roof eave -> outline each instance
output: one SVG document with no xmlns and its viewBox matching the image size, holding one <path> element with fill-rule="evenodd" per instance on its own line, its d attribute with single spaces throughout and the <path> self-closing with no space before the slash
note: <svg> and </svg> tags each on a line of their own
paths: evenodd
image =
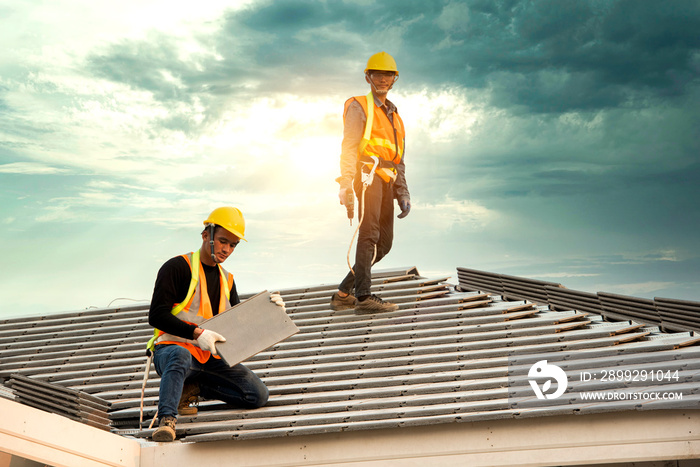
<svg viewBox="0 0 700 467">
<path fill-rule="evenodd" d="M 27 406 L 4 398 L 0 398 L 0 411 L 2 418 L 0 425 L 0 452 L 54 466 L 74 467 L 79 465 L 89 467 L 111 466 L 126 467 L 140 467 L 141 445 L 139 441 L 114 434 L 64 417 Z"/>
<path fill-rule="evenodd" d="M 240 441 L 220 441 L 197 443 L 151 444 L 142 446 L 140 467 L 155 467 L 161 465 L 215 465 L 223 459 L 236 459 L 237 466 L 369 465 L 395 466 L 417 465 L 525 466 L 530 465 L 586 465 L 627 462 L 692 459 L 700 458 L 700 440 L 698 436 L 700 412 L 693 410 L 653 410 L 527 418 L 489 420 L 471 423 L 454 423 L 387 429 L 365 430 Z"/>
</svg>

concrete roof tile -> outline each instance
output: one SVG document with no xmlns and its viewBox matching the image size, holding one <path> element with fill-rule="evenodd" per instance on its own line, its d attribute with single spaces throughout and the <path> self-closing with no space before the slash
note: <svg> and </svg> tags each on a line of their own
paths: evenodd
<svg viewBox="0 0 700 467">
<path fill-rule="evenodd" d="M 288 313 L 301 332 L 244 362 L 268 384 L 271 396 L 267 406 L 257 410 L 237 410 L 217 401 L 201 401 L 198 415 L 179 418 L 177 435 L 189 442 L 239 440 L 472 421 L 630 410 L 699 407 L 700 337 L 693 332 L 696 303 L 659 299 L 655 301 L 573 291 L 552 283 L 463 268 L 457 270 L 459 285 L 450 284 L 445 276 L 426 278 L 413 267 L 376 271 L 372 283 L 373 292 L 400 305 L 396 312 L 360 317 L 351 311 L 333 312 L 328 307 L 335 283 L 280 289 Z M 35 395 L 32 404 L 58 410 L 38 389 L 43 383 L 108 401 L 112 431 L 123 435 L 145 437 L 152 431 L 139 426 L 139 402 L 145 362 L 145 343 L 153 332 L 147 322 L 148 304 L 100 309 L 0 321 L 0 379 L 25 378 L 14 393 L 3 385 L 0 397 Z M 537 359 L 548 359 L 568 374 L 567 394 L 555 399 L 538 399 L 525 376 Z M 645 381 L 576 380 L 575 375 L 615 370 L 650 371 L 678 370 L 678 378 L 661 386 Z M 581 391 L 651 392 L 660 388 L 682 392 L 683 400 L 585 400 Z M 159 377 L 151 367 L 145 394 L 145 417 L 152 418 L 157 403 Z M 662 327 L 670 321 L 683 332 L 666 332 Z"/>
</svg>

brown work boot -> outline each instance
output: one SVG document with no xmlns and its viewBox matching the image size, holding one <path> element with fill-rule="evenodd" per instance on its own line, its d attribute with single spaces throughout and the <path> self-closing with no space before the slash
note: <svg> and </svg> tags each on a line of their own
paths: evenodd
<svg viewBox="0 0 700 467">
<path fill-rule="evenodd" d="M 171 442 L 175 440 L 176 434 L 175 428 L 176 424 L 176 418 L 174 417 L 167 416 L 159 420 L 159 427 L 153 432 L 152 437 L 153 441 L 160 442 Z"/>
<path fill-rule="evenodd" d="M 198 411 L 197 407 L 191 407 L 190 404 L 197 402 L 200 391 L 199 385 L 195 383 L 185 383 L 183 389 L 181 397 L 178 406 L 178 415 L 196 415 Z"/>
<path fill-rule="evenodd" d="M 354 308 L 357 301 L 355 297 L 351 294 L 349 294 L 345 297 L 340 297 L 336 291 L 332 297 L 330 306 L 331 310 L 336 311 L 340 311 Z"/>
<path fill-rule="evenodd" d="M 371 295 L 363 301 L 358 301 L 355 307 L 355 314 L 368 314 L 389 312 L 398 310 L 398 305 L 385 301 L 375 295 Z"/>
</svg>

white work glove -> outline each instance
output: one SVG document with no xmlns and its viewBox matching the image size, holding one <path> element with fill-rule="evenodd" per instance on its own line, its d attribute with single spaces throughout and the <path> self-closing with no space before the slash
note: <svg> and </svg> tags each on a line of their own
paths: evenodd
<svg viewBox="0 0 700 467">
<path fill-rule="evenodd" d="M 213 331 L 205 329 L 201 334 L 196 340 L 200 348 L 203 350 L 211 352 L 214 355 L 218 355 L 215 345 L 216 342 L 225 342 L 226 340 L 223 336 Z"/>
<path fill-rule="evenodd" d="M 286 312 L 286 310 L 284 302 L 279 293 L 275 292 L 270 294 L 270 301 L 278 306 L 282 308 L 282 310 Z"/>
</svg>

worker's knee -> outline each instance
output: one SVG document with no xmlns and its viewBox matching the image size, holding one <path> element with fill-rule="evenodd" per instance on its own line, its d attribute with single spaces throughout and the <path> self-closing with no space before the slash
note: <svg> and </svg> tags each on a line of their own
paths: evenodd
<svg viewBox="0 0 700 467">
<path fill-rule="evenodd" d="M 172 353 L 170 358 L 173 364 L 184 367 L 189 368 L 191 364 L 192 354 L 186 349 L 180 346 L 174 346 L 175 348 Z"/>
<path fill-rule="evenodd" d="M 391 248 L 390 244 L 388 248 L 380 248 L 378 245 L 377 252 L 374 262 L 379 262 L 382 258 L 388 254 Z"/>
<path fill-rule="evenodd" d="M 189 370 L 191 366 L 192 358 L 191 353 L 184 347 L 177 345 L 164 345 L 156 347 L 154 359 L 154 363 L 157 373 L 162 376 L 166 372 L 172 371 L 185 372 Z"/>
<path fill-rule="evenodd" d="M 268 388 L 264 384 L 254 393 L 250 393 L 245 396 L 246 403 L 248 404 L 248 408 L 252 409 L 256 409 L 265 406 L 269 398 L 269 392 Z"/>
<path fill-rule="evenodd" d="M 392 247 L 393 241 L 393 236 L 383 235 L 380 240 L 377 244 L 377 261 L 389 253 Z"/>
<path fill-rule="evenodd" d="M 379 229 L 366 229 L 363 233 L 362 229 L 358 238 L 358 247 L 370 247 L 373 249 L 376 244 L 380 243 L 381 237 Z"/>
</svg>

